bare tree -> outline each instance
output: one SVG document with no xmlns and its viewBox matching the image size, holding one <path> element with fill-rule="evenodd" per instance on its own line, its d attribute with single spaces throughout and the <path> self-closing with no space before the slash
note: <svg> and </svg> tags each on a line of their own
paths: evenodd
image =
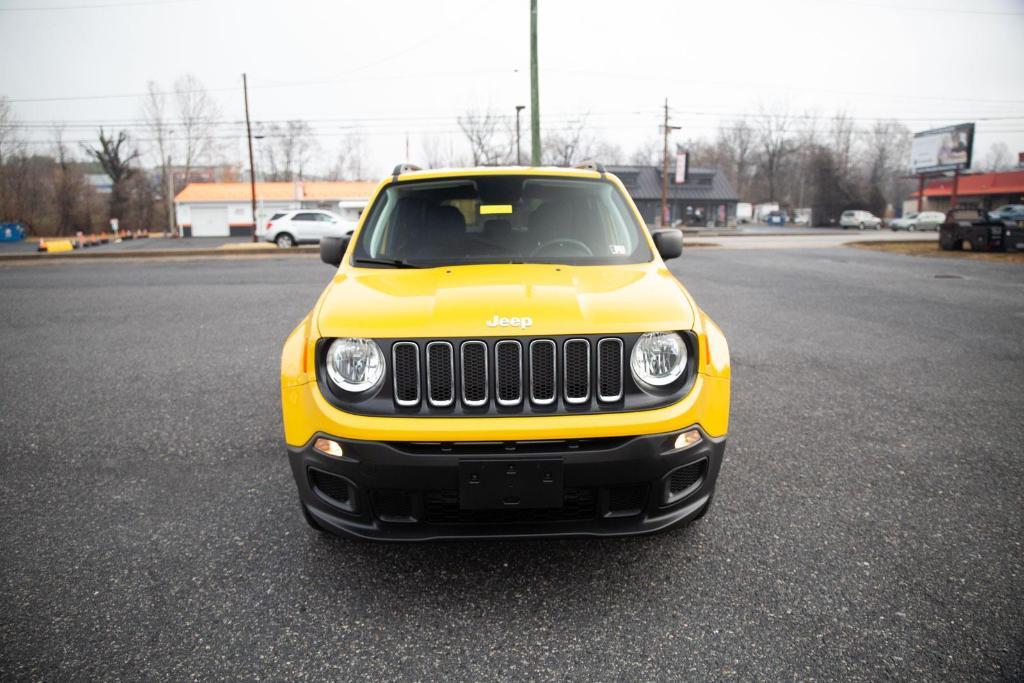
<svg viewBox="0 0 1024 683">
<path fill-rule="evenodd" d="M 549 131 L 543 140 L 542 151 L 542 157 L 545 163 L 556 166 L 570 166 L 591 156 L 589 151 L 592 140 L 586 129 L 587 114 L 568 123 L 562 127 Z"/>
<path fill-rule="evenodd" d="M 630 164 L 637 165 L 660 165 L 662 156 L 662 142 L 660 137 L 650 136 L 637 145 L 630 154 L 628 160 Z"/>
<path fill-rule="evenodd" d="M 15 153 L 20 146 L 17 139 L 17 126 L 16 119 L 7 97 L 5 96 L 0 96 L 0 166 L 2 166 L 8 157 Z"/>
<path fill-rule="evenodd" d="M 589 152 L 589 158 L 597 160 L 606 165 L 619 165 L 625 163 L 625 154 L 621 146 L 603 138 L 595 138 L 591 140 Z"/>
<path fill-rule="evenodd" d="M 63 140 L 63 130 L 59 127 L 54 130 L 56 164 L 53 185 L 57 235 L 72 234 L 78 230 L 89 231 L 90 223 L 84 204 L 84 196 L 87 190 L 82 172 L 72 160 L 68 149 Z"/>
<path fill-rule="evenodd" d="M 441 136 L 427 136 L 421 139 L 420 145 L 423 162 L 429 168 L 438 168 L 461 165 L 451 136 L 443 135 Z"/>
<path fill-rule="evenodd" d="M 796 208 L 807 208 L 805 203 L 806 191 L 808 187 L 808 177 L 813 162 L 813 158 L 820 143 L 821 132 L 818 123 L 818 116 L 813 112 L 808 112 L 803 116 L 804 126 L 797 134 L 795 151 L 797 164 L 795 182 L 795 186 Z"/>
<path fill-rule="evenodd" d="M 784 109 L 766 111 L 762 109 L 758 122 L 757 138 L 762 158 L 762 172 L 767 183 L 768 201 L 775 201 L 778 197 L 777 187 L 782 168 L 784 164 L 792 153 L 795 146 L 791 137 L 790 128 L 791 122 L 788 112 Z"/>
<path fill-rule="evenodd" d="M 345 136 L 341 141 L 338 147 L 334 162 L 328 170 L 328 177 L 332 180 L 360 180 L 365 178 L 366 143 L 362 135 L 357 131 L 353 131 Z"/>
<path fill-rule="evenodd" d="M 457 121 L 470 146 L 473 165 L 498 165 L 509 162 L 514 154 L 514 135 L 509 134 L 508 123 L 489 109 L 483 113 L 472 111 L 458 117 Z"/>
<path fill-rule="evenodd" d="M 835 154 L 837 171 L 841 177 L 847 177 L 853 162 L 855 138 L 854 120 L 845 112 L 838 110 L 831 120 L 831 146 Z"/>
<path fill-rule="evenodd" d="M 303 178 L 315 148 L 314 132 L 307 122 L 300 120 L 289 120 L 284 125 L 272 124 L 266 129 L 262 147 L 262 159 L 267 179 L 275 181 L 289 181 Z"/>
<path fill-rule="evenodd" d="M 175 80 L 173 91 L 181 130 L 182 148 L 180 156 L 184 169 L 184 184 L 188 183 L 190 174 L 193 167 L 209 160 L 216 152 L 215 126 L 219 113 L 216 104 L 198 78 L 190 73 Z"/>
<path fill-rule="evenodd" d="M 909 159 L 911 134 L 905 125 L 893 120 L 883 121 L 879 120 L 865 135 L 867 195 L 868 208 L 880 215 L 891 205 L 895 204 L 899 188 L 899 175 L 907 170 Z"/>
<path fill-rule="evenodd" d="M 176 231 L 172 191 L 170 179 L 171 167 L 171 126 L 168 116 L 167 98 L 155 82 L 149 81 L 147 85 L 148 91 L 143 104 L 143 114 L 161 172 L 158 192 L 166 219 L 168 230 Z"/>
<path fill-rule="evenodd" d="M 110 178 L 112 183 L 109 211 L 110 218 L 123 219 L 126 214 L 130 194 L 128 184 L 135 171 L 131 163 L 139 157 L 138 149 L 128 149 L 128 137 L 126 132 L 122 130 L 118 134 L 116 139 L 112 136 L 107 137 L 101 127 L 99 134 L 99 148 L 85 146 L 86 152 L 98 162 Z"/>
<path fill-rule="evenodd" d="M 726 173 L 737 193 L 741 198 L 746 196 L 755 165 L 755 156 L 757 141 L 755 130 L 745 118 L 728 122 L 719 128 L 716 141 L 714 159 L 706 161 L 700 158 L 701 163 L 716 166 Z"/>
<path fill-rule="evenodd" d="M 983 169 L 990 171 L 1003 171 L 1012 168 L 1012 157 L 1009 148 L 1005 142 L 999 141 L 991 144 L 985 159 Z"/>
</svg>

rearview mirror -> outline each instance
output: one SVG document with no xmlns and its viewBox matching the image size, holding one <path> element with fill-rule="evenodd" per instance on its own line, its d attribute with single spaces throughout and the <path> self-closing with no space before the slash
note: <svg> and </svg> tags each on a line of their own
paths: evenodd
<svg viewBox="0 0 1024 683">
<path fill-rule="evenodd" d="M 322 261 L 330 265 L 339 266 L 349 243 L 351 239 L 350 234 L 342 237 L 323 237 L 320 242 L 320 256 Z"/>
<path fill-rule="evenodd" d="M 653 230 L 651 234 L 656 247 L 663 260 L 667 260 L 679 257 L 681 255 L 683 247 L 683 239 L 681 230 L 669 228 L 663 229 Z"/>
</svg>

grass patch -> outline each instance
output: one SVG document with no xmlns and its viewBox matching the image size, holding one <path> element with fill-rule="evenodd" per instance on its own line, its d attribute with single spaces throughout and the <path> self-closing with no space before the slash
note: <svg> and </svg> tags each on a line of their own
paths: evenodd
<svg viewBox="0 0 1024 683">
<path fill-rule="evenodd" d="M 914 256 L 939 257 L 987 261 L 996 261 L 1004 263 L 1024 263 L 1024 252 L 1012 252 L 1008 253 L 998 252 L 948 251 L 940 249 L 938 242 L 904 241 L 850 242 L 846 246 L 876 251 L 880 251 Z"/>
</svg>

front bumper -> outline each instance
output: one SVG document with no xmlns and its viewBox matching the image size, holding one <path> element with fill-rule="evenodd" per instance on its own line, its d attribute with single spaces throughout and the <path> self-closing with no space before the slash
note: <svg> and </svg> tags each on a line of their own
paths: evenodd
<svg viewBox="0 0 1024 683">
<path fill-rule="evenodd" d="M 363 441 L 330 437 L 341 444 L 345 455 L 336 459 L 312 449 L 316 436 L 303 446 L 287 448 L 301 501 L 317 524 L 334 533 L 370 539 L 416 541 L 461 538 L 504 538 L 631 535 L 654 532 L 699 515 L 711 500 L 727 440 L 702 434 L 702 441 L 685 449 L 672 448 L 679 430 L 668 433 L 578 440 L 432 443 Z M 533 509 L 466 510 L 460 502 L 460 461 L 499 460 L 503 463 L 532 458 L 554 459 L 562 462 L 563 498 L 561 507 Z"/>
</svg>

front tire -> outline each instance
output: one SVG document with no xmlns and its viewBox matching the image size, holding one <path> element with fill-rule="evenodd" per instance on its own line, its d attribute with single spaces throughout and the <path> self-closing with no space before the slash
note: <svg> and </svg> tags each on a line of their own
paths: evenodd
<svg viewBox="0 0 1024 683">
<path fill-rule="evenodd" d="M 857 228 L 861 231 L 862 231 L 866 228 L 865 227 L 864 223 L 860 223 Z"/>
<path fill-rule="evenodd" d="M 916 226 L 912 224 L 913 225 L 908 226 L 908 231 L 912 232 L 916 231 Z"/>
<path fill-rule="evenodd" d="M 279 248 L 290 248 L 295 246 L 295 241 L 293 237 L 288 233 L 281 233 L 275 238 L 275 242 Z"/>
</svg>

